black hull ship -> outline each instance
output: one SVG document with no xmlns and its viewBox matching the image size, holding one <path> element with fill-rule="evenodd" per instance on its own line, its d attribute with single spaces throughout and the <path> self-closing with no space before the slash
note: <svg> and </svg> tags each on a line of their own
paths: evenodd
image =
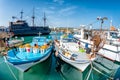
<svg viewBox="0 0 120 80">
<path fill-rule="evenodd" d="M 24 21 L 19 20 L 15 22 L 10 22 L 10 27 L 9 25 L 10 33 L 11 31 L 14 35 L 15 36 L 21 36 L 34 35 L 38 35 L 38 33 L 43 34 L 49 34 L 51 31 L 49 27 L 47 26 L 30 26 Z"/>
<path fill-rule="evenodd" d="M 14 35 L 15 36 L 28 36 L 42 34 L 42 35 L 47 34 L 49 34 L 51 31 L 49 27 L 50 26 L 46 26 L 46 21 L 45 12 L 44 15 L 44 19 L 43 17 L 44 22 L 44 26 L 35 26 L 34 24 L 34 20 L 35 18 L 33 14 L 32 18 L 33 20 L 32 21 L 33 23 L 32 24 L 34 25 L 30 26 L 29 26 L 27 22 L 24 20 L 22 20 L 22 16 L 23 12 L 21 12 L 21 20 L 17 20 L 16 22 L 11 22 L 9 23 L 9 27 L 10 33 L 11 31 Z"/>
</svg>

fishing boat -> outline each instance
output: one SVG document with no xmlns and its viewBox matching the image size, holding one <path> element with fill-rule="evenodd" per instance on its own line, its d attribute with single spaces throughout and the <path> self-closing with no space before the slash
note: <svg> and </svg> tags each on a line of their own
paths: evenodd
<svg viewBox="0 0 120 80">
<path fill-rule="evenodd" d="M 24 40 L 24 38 L 22 36 L 21 39 L 16 39 L 18 38 L 6 40 L 6 45 L 9 47 L 18 46 L 23 44 Z"/>
<path fill-rule="evenodd" d="M 102 24 L 105 22 L 103 21 L 107 19 L 105 17 L 103 18 L 98 19 L 101 21 L 101 30 L 93 30 L 91 29 L 92 32 L 91 35 L 87 34 L 88 38 L 85 38 L 85 31 L 84 33 L 85 29 L 86 28 L 81 28 L 80 33 L 81 31 L 81 35 L 79 35 L 81 37 L 78 37 L 78 35 L 75 35 L 74 36 L 75 39 L 81 42 L 81 44 L 85 45 L 85 43 L 89 43 L 87 44 L 91 45 L 90 37 L 92 37 L 94 35 L 98 35 L 102 37 L 106 40 L 104 45 L 103 48 L 102 48 L 96 53 L 99 55 L 112 61 L 115 61 L 120 62 L 120 55 L 119 57 L 120 49 L 120 40 L 119 33 L 120 33 L 118 28 L 118 30 L 112 25 L 112 21 L 111 20 L 110 30 L 104 31 L 106 30 L 102 30 Z"/>
<path fill-rule="evenodd" d="M 39 37 L 34 37 L 32 43 L 28 43 L 20 46 L 19 47 L 15 47 L 7 52 L 7 55 L 5 56 L 5 60 L 9 63 L 16 66 L 18 68 L 24 71 L 37 63 L 39 63 L 45 61 L 50 55 L 52 51 L 53 48 L 50 37 L 49 39 L 45 37 L 41 37 L 43 36 Z M 23 65 L 24 67 L 20 67 Z M 25 66 L 26 65 L 28 64 L 28 66 Z"/>
<path fill-rule="evenodd" d="M 98 54 L 108 59 L 113 61 L 117 61 L 120 62 L 119 56 L 120 48 L 120 39 L 118 35 L 119 35 L 119 32 L 117 31 L 101 31 L 104 33 L 100 35 L 102 36 L 107 39 L 106 40 L 106 41 L 103 47 L 104 48 L 101 48 L 97 54 Z M 79 42 L 83 45 L 85 45 L 85 43 L 88 43 L 90 47 L 91 43 L 89 36 L 90 37 L 89 35 L 87 39 L 86 40 L 85 36 L 84 32 L 85 34 L 84 30 L 80 29 L 82 30 L 80 32 L 84 34 L 78 35 L 82 37 L 78 37 L 77 33 L 75 36 L 74 34 L 74 37 L 75 39 L 79 41 L 81 41 Z M 93 35 L 102 33 L 99 31 L 93 31 L 91 34 Z"/>
<path fill-rule="evenodd" d="M 56 55 L 58 59 L 58 66 L 55 68 L 59 71 L 60 69 L 60 72 L 67 78 L 65 79 L 71 80 L 69 79 L 80 80 L 88 80 L 89 76 L 89 75 L 91 72 L 90 67 L 92 67 L 92 63 L 98 58 L 98 56 L 94 54 L 99 51 L 98 46 L 97 47 L 96 42 L 100 41 L 98 40 L 100 39 L 95 36 L 92 39 L 91 43 L 92 45 L 90 46 L 86 44 L 86 45 L 79 44 L 79 42 L 75 39 L 72 37 L 73 38 L 68 37 L 65 35 L 66 36 L 61 36 L 60 40 L 56 40 L 54 41 L 56 50 L 55 56 Z M 86 77 L 81 77 L 86 74 L 83 73 L 89 74 L 88 75 L 88 77 L 84 76 Z M 101 45 L 102 42 L 101 42 L 97 45 Z M 85 72 L 88 70 L 90 70 L 90 72 Z M 70 75 L 74 75 L 72 76 L 67 76 L 68 74 Z M 79 77 L 75 77 L 76 74 Z"/>
<path fill-rule="evenodd" d="M 58 42 L 58 40 L 53 41 L 55 42 L 55 47 L 57 51 L 58 57 L 60 57 L 60 59 L 61 59 L 69 64 L 70 64 L 75 67 L 82 71 L 83 71 L 90 65 L 91 61 L 93 61 L 98 57 L 91 57 L 89 56 L 93 54 L 92 50 L 96 50 L 95 49 L 91 49 L 94 47 L 89 47 L 87 50 L 85 46 L 83 46 L 79 45 L 75 39 L 71 38 L 61 38 Z M 93 42 L 92 44 L 94 45 Z"/>
</svg>

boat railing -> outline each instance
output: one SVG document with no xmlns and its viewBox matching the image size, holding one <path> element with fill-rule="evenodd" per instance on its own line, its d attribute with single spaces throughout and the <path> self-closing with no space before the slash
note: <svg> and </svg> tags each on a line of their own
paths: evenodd
<svg viewBox="0 0 120 80">
<path fill-rule="evenodd" d="M 26 47 L 28 46 L 19 47 L 18 49 L 20 52 L 24 52 L 31 53 L 29 52 L 38 53 L 43 53 L 47 51 L 47 50 L 51 48 L 51 45 L 44 45 L 36 47 L 34 46 L 30 46 Z"/>
</svg>

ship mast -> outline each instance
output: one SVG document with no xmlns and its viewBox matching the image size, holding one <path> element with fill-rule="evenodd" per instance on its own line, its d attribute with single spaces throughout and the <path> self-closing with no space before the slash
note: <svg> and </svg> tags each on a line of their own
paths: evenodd
<svg viewBox="0 0 120 80">
<path fill-rule="evenodd" d="M 112 20 L 110 20 L 110 28 L 112 25 Z"/>
<path fill-rule="evenodd" d="M 23 14 L 23 10 L 19 13 L 21 13 L 21 18 L 20 16 L 22 22 Z"/>
<path fill-rule="evenodd" d="M 35 12 L 33 7 L 33 11 L 32 20 L 32 25 L 35 26 L 34 22 L 35 16 L 34 17 Z"/>
<path fill-rule="evenodd" d="M 44 24 L 44 28 L 46 25 L 46 16 L 44 11 L 44 18 L 43 16 Z"/>
</svg>

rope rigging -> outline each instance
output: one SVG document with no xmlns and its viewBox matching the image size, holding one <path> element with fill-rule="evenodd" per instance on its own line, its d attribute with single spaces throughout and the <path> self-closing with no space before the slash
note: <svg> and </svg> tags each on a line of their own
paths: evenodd
<svg viewBox="0 0 120 80">
<path fill-rule="evenodd" d="M 99 31 L 95 31 L 93 34 L 95 35 L 92 35 L 92 39 L 93 43 L 91 49 L 92 49 L 92 53 L 91 58 L 92 56 L 96 57 L 96 53 L 99 52 L 100 49 L 102 49 L 106 41 L 106 37 L 105 32 L 101 31 L 97 32 Z M 94 67 L 93 66 L 93 62 L 91 61 L 90 63 L 91 67 L 86 79 L 87 80 L 89 80 L 90 75 L 92 72 L 93 75 L 92 71 L 93 70 L 94 70 L 103 75 L 111 79 L 113 78 L 105 74 L 99 70 Z M 92 74 L 92 79 L 93 77 L 93 76 Z"/>
<path fill-rule="evenodd" d="M 10 72 L 14 78 L 16 80 L 18 80 L 14 73 L 10 67 L 4 55 L 3 59 L 4 57 L 4 62 L 5 62 L 7 66 L 10 71 Z"/>
<path fill-rule="evenodd" d="M 102 47 L 103 49 L 103 47 L 106 42 L 106 37 L 105 32 L 101 31 L 99 32 L 94 32 L 94 34 L 92 40 L 93 41 L 92 50 L 93 54 L 96 54 Z M 114 61 L 111 67 L 111 74 L 108 75 L 104 73 L 98 69 L 93 66 L 93 62 L 91 62 L 91 68 L 88 74 L 86 79 L 88 80 L 90 76 L 91 72 L 93 74 L 92 71 L 93 70 L 94 70 L 106 77 L 110 79 L 113 79 L 113 75 L 115 70 L 114 69 L 115 64 Z M 101 57 L 101 62 L 103 62 L 103 58 L 105 57 Z M 117 57 L 118 53 L 117 55 L 116 53 L 116 59 Z M 93 79 L 93 75 L 92 76 Z"/>
</svg>

